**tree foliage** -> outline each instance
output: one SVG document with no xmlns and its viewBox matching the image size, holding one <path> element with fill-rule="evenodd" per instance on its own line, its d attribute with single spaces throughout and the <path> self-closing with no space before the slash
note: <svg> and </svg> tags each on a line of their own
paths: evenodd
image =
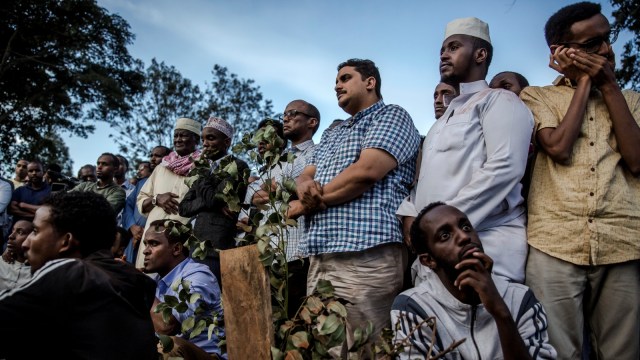
<svg viewBox="0 0 640 360">
<path fill-rule="evenodd" d="M 119 134 L 113 138 L 119 143 L 121 151 L 133 159 L 146 158 L 150 150 L 157 145 L 172 147 L 173 131 L 176 119 L 182 117 L 189 117 L 204 124 L 211 115 L 226 119 L 235 129 L 234 143 L 239 142 L 245 132 L 253 131 L 259 121 L 271 115 L 272 105 L 270 100 L 264 100 L 260 89 L 252 79 L 240 79 L 235 73 L 230 73 L 226 67 L 215 65 L 212 71 L 213 79 L 211 83 L 206 83 L 204 91 L 182 76 L 176 68 L 153 59 L 145 74 L 144 91 L 133 103 L 132 116 L 113 124 Z"/>
<path fill-rule="evenodd" d="M 127 49 L 134 37 L 126 21 L 117 15 L 110 14 L 91 0 L 4 0 L 0 6 L 0 150 L 3 165 L 11 166 L 20 157 L 32 158 L 40 156 L 39 151 L 43 146 L 56 153 L 54 141 L 47 144 L 46 134 L 60 134 L 66 132 L 76 136 L 85 137 L 95 129 L 91 121 L 108 121 L 118 116 L 125 116 L 129 109 L 125 100 L 139 91 L 142 79 L 139 62 L 132 58 Z"/>
<path fill-rule="evenodd" d="M 621 68 L 616 70 L 616 75 L 619 82 L 622 87 L 628 86 L 640 92 L 640 0 L 610 0 L 614 8 L 612 15 L 615 19 L 613 25 L 613 31 L 617 33 L 626 30 L 632 32 L 632 39 L 625 44 L 623 52 L 621 56 Z"/>
<path fill-rule="evenodd" d="M 132 108 L 131 115 L 111 124 L 119 133 L 114 138 L 119 145 L 120 151 L 126 154 L 136 162 L 142 159 L 147 159 L 150 151 L 153 147 L 160 145 L 171 147 L 173 136 L 173 129 L 177 118 L 186 117 L 197 119 L 197 114 L 202 102 L 202 95 L 198 86 L 193 85 L 189 79 L 185 79 L 175 67 L 167 65 L 163 62 L 158 63 L 156 59 L 152 59 L 151 64 L 146 70 L 142 92 L 132 100 Z"/>
<path fill-rule="evenodd" d="M 229 122 L 234 128 L 235 132 L 233 143 L 241 142 L 243 134 L 254 131 L 259 121 L 272 116 L 272 104 L 271 100 L 263 100 L 263 96 L 259 87 L 255 85 L 255 81 L 251 79 L 241 79 L 235 74 L 229 72 L 227 68 L 216 64 L 212 70 L 213 82 L 208 85 L 205 91 L 204 98 L 204 107 L 199 112 L 200 119 L 206 119 L 211 115 L 221 117 Z"/>
</svg>

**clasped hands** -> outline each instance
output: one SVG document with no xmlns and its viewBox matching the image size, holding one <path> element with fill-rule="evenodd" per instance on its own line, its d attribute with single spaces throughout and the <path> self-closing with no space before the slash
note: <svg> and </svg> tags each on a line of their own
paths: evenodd
<svg viewBox="0 0 640 360">
<path fill-rule="evenodd" d="M 576 82 L 592 80 L 593 84 L 599 87 L 609 84 L 615 84 L 615 77 L 613 68 L 611 64 L 613 53 L 610 49 L 608 57 L 593 53 L 587 53 L 578 49 L 569 48 L 563 45 L 552 47 L 553 52 L 550 56 L 549 67 L 557 71 L 569 79 Z"/>
<path fill-rule="evenodd" d="M 327 209 L 323 199 L 323 189 L 319 182 L 309 180 L 297 184 L 297 190 L 298 200 L 291 201 L 289 204 L 289 208 L 287 214 L 289 218 L 296 218 L 302 215 L 310 214 L 322 210 Z"/>
</svg>

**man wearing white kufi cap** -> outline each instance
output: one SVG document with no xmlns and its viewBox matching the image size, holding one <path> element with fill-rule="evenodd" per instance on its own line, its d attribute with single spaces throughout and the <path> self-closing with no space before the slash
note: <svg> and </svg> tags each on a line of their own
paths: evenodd
<svg viewBox="0 0 640 360">
<path fill-rule="evenodd" d="M 524 267 L 527 254 L 525 215 L 520 181 L 524 173 L 533 125 L 532 114 L 514 93 L 501 89 L 490 89 L 485 79 L 493 52 L 488 24 L 477 18 L 472 17 L 453 20 L 446 27 L 444 39 L 440 52 L 440 80 L 457 88 L 459 96 L 452 100 L 446 112 L 431 128 L 423 144 L 421 168 L 414 199 L 407 198 L 401 205 L 397 213 L 407 227 L 422 208 L 435 201 L 443 201 L 467 214 L 474 227 L 479 233 L 486 252 L 494 261 L 493 272 L 516 282 L 524 282 Z"/>
<path fill-rule="evenodd" d="M 239 213 L 230 211 L 226 203 L 216 198 L 216 194 L 222 194 L 225 188 L 230 184 L 241 201 L 245 197 L 247 185 L 247 179 L 250 172 L 248 165 L 243 161 L 231 154 L 227 154 L 233 138 L 234 129 L 227 121 L 218 117 L 210 117 L 202 130 L 203 154 L 211 163 L 212 173 L 208 176 L 202 176 L 195 181 L 179 205 L 179 215 L 189 218 L 196 218 L 194 229 L 194 234 L 198 239 L 208 241 L 210 246 L 207 255 L 203 261 L 194 256 L 194 260 L 207 265 L 215 276 L 221 286 L 220 262 L 218 250 L 224 250 L 235 247 L 236 224 Z M 224 170 L 234 163 L 238 173 L 231 174 Z"/>
<path fill-rule="evenodd" d="M 202 124 L 190 118 L 178 118 L 174 130 L 173 151 L 163 158 L 162 163 L 155 168 L 152 174 L 140 191 L 137 198 L 136 205 L 141 214 L 147 217 L 145 232 L 153 221 L 161 219 L 177 220 L 183 223 L 187 223 L 189 219 L 178 215 L 178 205 L 189 189 L 184 181 L 190 170 L 194 167 L 193 160 L 199 158 L 200 152 L 197 148 Z M 140 244 L 135 264 L 137 268 L 142 268 L 144 264 L 144 244 Z"/>
</svg>

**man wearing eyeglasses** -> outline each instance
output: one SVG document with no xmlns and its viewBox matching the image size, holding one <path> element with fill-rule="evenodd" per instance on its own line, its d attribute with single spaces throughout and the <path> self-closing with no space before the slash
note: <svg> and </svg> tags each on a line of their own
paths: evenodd
<svg viewBox="0 0 640 360">
<path fill-rule="evenodd" d="M 615 78 L 611 28 L 599 4 L 583 2 L 563 7 L 546 22 L 545 35 L 551 54 L 549 66 L 562 74 L 551 86 L 526 88 L 521 94 L 522 100 L 530 107 L 535 119 L 535 134 L 540 150 L 536 159 L 528 202 L 529 208 L 528 237 L 530 248 L 526 272 L 526 282 L 543 304 L 548 314 L 550 342 L 558 351 L 558 359 L 582 359 L 583 331 L 585 323 L 589 324 L 592 351 L 601 359 L 639 359 L 640 307 L 640 185 L 640 93 L 619 89 Z"/>
<path fill-rule="evenodd" d="M 384 328 L 390 326 L 389 310 L 395 297 L 401 291 L 403 274 L 407 259 L 402 243 L 401 227 L 394 211 L 409 192 L 408 188 L 414 177 L 416 159 L 420 138 L 411 118 L 404 109 L 396 105 L 387 105 L 382 101 L 380 72 L 371 60 L 351 59 L 339 65 L 335 88 L 338 105 L 351 116 L 322 137 L 321 141 L 297 182 L 298 201 L 290 202 L 292 213 L 299 211 L 310 215 L 306 220 L 309 228 L 307 243 L 310 259 L 307 293 L 311 294 L 320 279 L 330 280 L 335 288 L 335 294 L 351 302 L 347 307 L 347 342 L 350 347 L 354 342 L 353 334 L 356 327 L 365 327 L 370 320 L 375 328 L 372 340 Z"/>
</svg>

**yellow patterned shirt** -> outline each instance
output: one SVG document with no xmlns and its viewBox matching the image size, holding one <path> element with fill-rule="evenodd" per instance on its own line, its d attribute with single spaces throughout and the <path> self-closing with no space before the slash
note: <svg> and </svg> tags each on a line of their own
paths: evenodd
<svg viewBox="0 0 640 360">
<path fill-rule="evenodd" d="M 528 223 L 528 241 L 531 246 L 552 256 L 579 265 L 604 265 L 640 259 L 640 178 L 633 176 L 626 168 L 618 147 L 610 116 L 601 94 L 597 89 L 591 91 L 581 129 L 573 148 L 571 157 L 566 164 L 556 163 L 542 151 L 537 154 L 528 201 L 529 216 Z M 557 127 L 566 113 L 575 90 L 561 77 L 551 86 L 526 88 L 521 94 L 521 98 L 534 114 L 536 132 L 541 129 Z M 624 90 L 623 95 L 636 122 L 640 122 L 640 93 Z"/>
</svg>

